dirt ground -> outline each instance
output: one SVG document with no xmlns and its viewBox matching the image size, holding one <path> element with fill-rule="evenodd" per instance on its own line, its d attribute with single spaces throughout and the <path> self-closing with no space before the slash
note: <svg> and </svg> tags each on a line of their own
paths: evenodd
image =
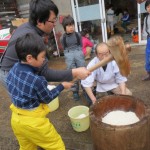
<svg viewBox="0 0 150 150">
<path fill-rule="evenodd" d="M 72 93 L 69 91 L 63 91 L 59 97 L 60 103 L 60 107 L 55 111 L 49 114 L 48 116 L 56 128 L 58 132 L 62 137 L 65 143 L 66 147 L 67 150 L 92 150 L 92 137 L 91 139 L 90 129 L 84 132 L 79 133 L 74 131 L 70 123 L 69 117 L 68 117 L 67 113 L 70 108 L 77 105 L 87 105 L 87 104 L 82 94 L 82 91 L 80 91 L 81 100 L 79 101 L 74 101 L 72 98 Z M 132 48 L 132 52 L 129 54 L 129 58 L 131 63 L 131 73 L 128 79 L 128 80 L 127 84 L 129 89 L 133 92 L 133 96 L 137 97 L 145 102 L 145 104 L 149 105 L 150 103 L 149 96 L 150 98 L 150 89 L 149 87 L 150 81 L 145 82 L 141 81 L 142 76 L 146 75 L 145 74 L 144 65 L 144 54 L 145 46 L 138 46 Z M 19 149 L 19 146 L 17 141 L 13 133 L 11 128 L 10 123 L 11 112 L 9 108 L 11 102 L 9 97 L 6 92 L 4 88 L 0 85 L 0 102 L 1 100 L 0 107 L 0 150 L 15 150 Z M 51 58 L 50 61 L 50 67 L 57 69 L 65 69 L 65 65 L 63 56 L 60 58 Z"/>
</svg>

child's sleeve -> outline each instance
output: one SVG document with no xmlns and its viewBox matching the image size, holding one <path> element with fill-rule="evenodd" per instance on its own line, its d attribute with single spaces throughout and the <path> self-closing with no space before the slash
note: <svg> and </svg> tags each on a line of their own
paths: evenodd
<svg viewBox="0 0 150 150">
<path fill-rule="evenodd" d="M 87 42 L 87 46 L 92 47 L 93 47 L 93 43 L 88 39 L 86 39 Z"/>
<path fill-rule="evenodd" d="M 38 97 L 40 102 L 42 103 L 46 103 L 47 104 L 58 96 L 61 92 L 62 91 L 64 90 L 64 86 L 61 84 L 60 84 L 55 88 L 51 90 L 50 91 L 47 87 L 48 85 L 46 80 L 38 80 L 36 83 L 35 89 L 37 94 L 37 98 Z"/>
</svg>

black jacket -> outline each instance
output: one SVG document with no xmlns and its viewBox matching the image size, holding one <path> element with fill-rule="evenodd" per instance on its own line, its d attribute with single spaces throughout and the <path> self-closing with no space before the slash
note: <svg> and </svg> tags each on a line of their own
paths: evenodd
<svg viewBox="0 0 150 150">
<path fill-rule="evenodd" d="M 18 38 L 28 33 L 33 33 L 40 37 L 42 41 L 43 40 L 42 35 L 43 37 L 44 32 L 39 29 L 31 24 L 29 23 L 25 23 L 16 29 L 11 38 L 6 49 L 6 51 L 2 57 L 0 65 L 2 70 L 9 71 L 16 62 L 18 62 L 18 58 L 15 50 L 15 46 L 17 39 Z M 46 60 L 45 63 L 40 69 L 38 73 L 40 75 L 44 76 L 48 82 L 52 82 L 67 81 L 71 81 L 72 79 L 72 71 L 70 70 L 53 70 L 48 68 L 48 60 Z"/>
</svg>

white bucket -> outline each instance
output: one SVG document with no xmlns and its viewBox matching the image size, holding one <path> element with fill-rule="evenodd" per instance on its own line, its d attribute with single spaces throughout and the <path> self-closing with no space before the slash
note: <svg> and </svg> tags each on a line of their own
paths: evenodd
<svg viewBox="0 0 150 150">
<path fill-rule="evenodd" d="M 78 132 L 80 132 L 84 131 L 88 129 L 90 124 L 89 117 L 89 108 L 85 106 L 76 106 L 72 108 L 68 111 L 68 115 L 70 118 L 71 124 L 74 130 Z"/>
<path fill-rule="evenodd" d="M 56 98 L 49 103 L 48 106 L 51 112 L 52 112 L 58 109 L 59 105 L 59 100 L 57 96 Z M 51 90 L 57 86 L 53 85 L 49 85 L 46 87 L 50 90 Z"/>
</svg>

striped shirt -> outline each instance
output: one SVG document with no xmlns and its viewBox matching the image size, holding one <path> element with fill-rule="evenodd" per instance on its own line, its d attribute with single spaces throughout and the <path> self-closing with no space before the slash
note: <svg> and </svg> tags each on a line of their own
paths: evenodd
<svg viewBox="0 0 150 150">
<path fill-rule="evenodd" d="M 37 68 L 35 68 L 31 66 L 26 64 L 16 63 L 12 69 L 10 70 L 6 79 L 6 82 L 10 96 L 12 100 L 12 103 L 17 107 L 24 109 L 32 109 L 37 107 L 42 103 L 48 104 L 51 101 L 57 97 L 64 88 L 62 84 L 59 84 L 57 87 L 50 91 L 47 87 L 48 83 L 45 78 L 46 77 L 40 76 L 35 73 Z"/>
</svg>

